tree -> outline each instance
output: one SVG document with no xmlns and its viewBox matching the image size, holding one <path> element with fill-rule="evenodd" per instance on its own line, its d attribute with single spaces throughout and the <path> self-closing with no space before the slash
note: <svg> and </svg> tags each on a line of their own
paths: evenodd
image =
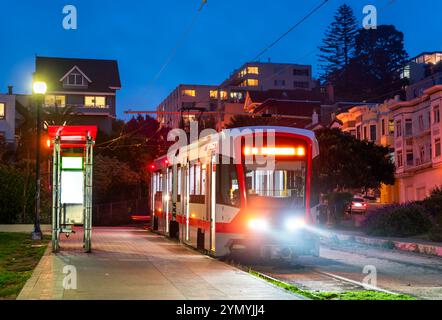
<svg viewBox="0 0 442 320">
<path fill-rule="evenodd" d="M 357 23 L 352 8 L 346 4 L 344 4 L 339 7 L 337 12 L 334 17 L 334 21 L 328 26 L 324 36 L 323 43 L 319 48 L 320 51 L 319 60 L 321 64 L 322 73 L 321 78 L 324 81 L 330 81 L 330 76 L 334 75 L 338 72 L 343 74 L 346 80 L 347 68 L 351 59 L 354 55 L 355 45 L 355 37 L 357 33 Z"/>
<path fill-rule="evenodd" d="M 353 86 L 351 89 L 355 92 L 359 92 L 364 99 L 383 100 L 399 93 L 407 83 L 405 79 L 400 79 L 399 72 L 407 61 L 408 55 L 404 48 L 404 35 L 392 25 L 381 25 L 376 29 L 360 29 L 356 37 L 355 50 L 355 57 L 351 60 L 352 69 L 350 73 Z"/>
<path fill-rule="evenodd" d="M 100 203 L 113 202 L 135 198 L 132 194 L 137 193 L 140 182 L 140 174 L 131 169 L 127 163 L 124 163 L 113 157 L 109 157 L 101 155 L 97 155 L 94 160 L 94 172 L 93 176 L 94 182 L 94 202 L 99 204 Z"/>
<path fill-rule="evenodd" d="M 320 151 L 319 170 L 317 171 L 315 179 L 321 193 L 326 194 L 336 191 L 342 191 L 352 189 L 362 189 L 379 188 L 381 184 L 394 184 L 395 179 L 394 174 L 395 170 L 395 166 L 391 159 L 389 148 L 376 145 L 371 142 L 358 140 L 350 134 L 344 133 L 338 129 L 329 129 L 327 128 L 316 131 L 316 136 L 319 143 Z"/>
<path fill-rule="evenodd" d="M 112 159 L 119 162 L 131 171 L 137 173 L 137 180 L 136 187 L 127 188 L 131 192 L 122 192 L 119 196 L 119 200 L 130 200 L 141 197 L 146 197 L 149 191 L 150 185 L 150 174 L 148 167 L 153 160 L 167 153 L 169 146 L 174 143 L 167 141 L 168 128 L 161 127 L 160 122 L 149 116 L 139 116 L 131 119 L 125 124 L 121 121 L 114 121 L 113 126 L 113 131 L 109 136 L 99 131 L 95 150 L 96 154 L 106 159 Z M 96 198 L 102 201 L 114 201 L 116 200 L 103 195 Z M 102 185 L 107 178 L 104 173 L 100 182 Z M 107 167 L 109 161 L 107 160 L 104 162 Z M 102 188 L 107 188 L 105 184 Z"/>
<path fill-rule="evenodd" d="M 393 25 L 381 25 L 374 29 L 360 29 L 356 37 L 354 62 L 364 67 L 368 74 L 372 76 L 380 82 L 388 83 L 394 80 L 395 75 L 398 71 L 407 61 L 408 55 L 404 48 L 404 34 L 396 29 Z"/>
</svg>

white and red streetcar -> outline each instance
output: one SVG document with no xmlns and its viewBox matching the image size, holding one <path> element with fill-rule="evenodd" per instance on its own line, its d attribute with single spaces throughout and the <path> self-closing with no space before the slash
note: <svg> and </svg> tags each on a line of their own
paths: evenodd
<svg viewBox="0 0 442 320">
<path fill-rule="evenodd" d="M 282 127 L 252 127 L 235 129 L 231 131 L 207 136 L 178 149 L 175 160 L 165 156 L 158 159 L 151 165 L 152 179 L 150 198 L 153 218 L 153 230 L 178 238 L 183 242 L 217 257 L 227 255 L 234 250 L 245 250 L 249 253 L 270 258 L 275 256 L 290 257 L 301 255 L 319 255 L 319 238 L 311 229 L 312 221 L 310 209 L 312 161 L 319 155 L 318 143 L 313 132 L 307 130 Z"/>
</svg>

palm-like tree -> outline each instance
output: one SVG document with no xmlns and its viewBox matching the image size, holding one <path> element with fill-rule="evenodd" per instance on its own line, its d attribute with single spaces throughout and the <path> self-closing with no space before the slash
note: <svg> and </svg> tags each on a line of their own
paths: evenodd
<svg viewBox="0 0 442 320">
<path fill-rule="evenodd" d="M 23 223 L 26 215 L 26 204 L 30 195 L 30 188 L 33 188 L 31 181 L 35 166 L 35 156 L 36 144 L 35 146 L 37 110 L 32 103 L 25 105 L 18 101 L 16 103 L 16 108 L 18 115 L 17 135 L 18 139 L 16 155 L 20 167 L 23 169 L 25 177 L 25 187 L 23 191 L 23 199 L 25 199 L 23 207 L 22 219 Z M 51 125 L 67 125 L 71 123 L 74 118 L 78 113 L 73 112 L 73 107 L 57 107 L 45 107 L 41 109 L 42 114 L 41 115 L 44 122 L 44 129 Z"/>
</svg>

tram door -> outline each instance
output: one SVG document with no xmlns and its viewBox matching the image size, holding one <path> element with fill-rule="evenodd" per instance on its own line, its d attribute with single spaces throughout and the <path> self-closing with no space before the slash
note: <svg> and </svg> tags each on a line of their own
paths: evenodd
<svg viewBox="0 0 442 320">
<path fill-rule="evenodd" d="M 216 247 L 216 166 L 217 160 L 216 154 L 212 154 L 211 157 L 209 175 L 209 193 L 210 197 L 209 206 L 209 210 L 210 232 L 210 251 L 214 254 Z"/>
<path fill-rule="evenodd" d="M 188 242 L 190 239 L 190 197 L 190 164 L 188 163 L 182 167 L 182 195 L 183 201 L 181 201 L 182 205 L 182 215 L 184 218 L 183 225 L 183 229 L 182 227 L 183 233 L 182 238 L 184 242 Z"/>
</svg>

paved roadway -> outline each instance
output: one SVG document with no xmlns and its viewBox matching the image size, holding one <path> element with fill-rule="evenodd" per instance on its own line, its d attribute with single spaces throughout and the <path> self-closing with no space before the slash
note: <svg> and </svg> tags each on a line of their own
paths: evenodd
<svg viewBox="0 0 442 320">
<path fill-rule="evenodd" d="M 422 299 L 433 299 L 442 300 L 442 258 L 437 257 L 380 248 L 371 247 L 357 244 L 322 244 L 319 258 L 313 258 L 303 257 L 299 258 L 295 265 L 291 266 L 276 264 L 261 266 L 254 266 L 257 270 L 306 289 L 336 292 L 348 290 L 359 290 L 363 289 L 357 283 L 361 283 L 367 275 L 363 273 L 364 267 L 373 265 L 376 269 L 377 279 L 376 284 L 378 288 L 393 292 L 409 294 Z M 348 279 L 356 283 L 346 281 Z"/>
<path fill-rule="evenodd" d="M 93 253 L 85 254 L 82 250 L 82 234 L 79 232 L 61 242 L 62 251 L 55 256 L 48 250 L 17 299 L 64 299 L 73 300 L 77 299 L 94 300 L 109 299 L 158 300 L 162 299 L 171 300 L 231 300 L 266 300 L 270 299 L 287 300 L 303 299 L 229 265 L 198 253 L 188 248 L 147 231 L 133 228 L 93 228 Z M 73 285 L 70 269 L 62 270 L 67 266 L 74 266 L 77 272 L 77 288 L 67 289 L 63 282 Z"/>
</svg>

